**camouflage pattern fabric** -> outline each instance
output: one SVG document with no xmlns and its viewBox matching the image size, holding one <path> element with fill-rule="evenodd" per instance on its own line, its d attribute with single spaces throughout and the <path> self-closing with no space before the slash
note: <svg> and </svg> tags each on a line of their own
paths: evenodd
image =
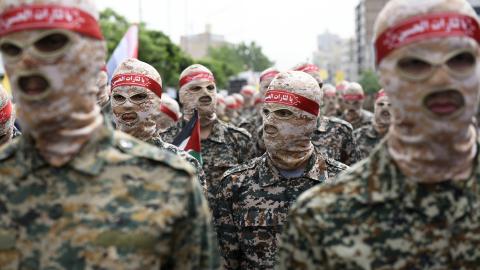
<svg viewBox="0 0 480 270">
<path fill-rule="evenodd" d="M 382 139 L 383 139 L 384 135 L 382 135 L 377 132 L 372 124 L 365 126 L 359 128 L 359 129 L 355 130 L 353 134 L 358 147 L 359 154 L 361 159 L 367 158 L 373 150 L 375 146 L 379 144 Z"/>
<path fill-rule="evenodd" d="M 155 137 L 148 141 L 148 142 L 162 149 L 172 153 L 179 156 L 190 163 L 196 170 L 196 174 L 198 178 L 200 184 L 206 193 L 206 176 L 199 161 L 191 155 L 175 146 L 171 144 L 165 142 L 159 137 Z"/>
<path fill-rule="evenodd" d="M 263 118 L 261 114 L 256 114 L 239 124 L 239 127 L 242 128 L 246 129 L 251 135 L 254 146 L 253 157 L 258 157 L 264 154 L 265 152 L 265 148 L 264 143 L 260 140 L 263 140 L 262 134 L 263 130 Z"/>
<path fill-rule="evenodd" d="M 13 126 L 12 139 L 18 137 L 22 135 L 23 134 L 19 131 L 21 130 L 18 130 L 16 126 Z"/>
<path fill-rule="evenodd" d="M 478 154 L 475 163 L 476 170 L 469 179 L 462 181 L 447 181 L 436 184 L 423 184 L 407 178 L 396 166 L 389 153 L 386 145 L 383 141 L 369 157 L 340 175 L 333 185 L 315 187 L 300 196 L 290 213 L 280 246 L 278 269 L 449 269 L 478 269 L 480 262 L 480 189 L 480 162 Z"/>
<path fill-rule="evenodd" d="M 330 158 L 350 166 L 357 162 L 360 159 L 356 143 L 353 137 L 353 128 L 348 122 L 334 117 L 320 117 L 317 125 L 318 127 L 312 136 L 312 142 L 316 149 L 320 151 L 324 155 Z"/>
<path fill-rule="evenodd" d="M 361 117 L 358 118 L 357 121 L 351 122 L 349 122 L 352 126 L 354 130 L 359 128 L 365 125 L 370 125 L 373 118 L 373 113 L 369 111 L 362 109 L 361 112 Z M 342 114 L 341 120 L 342 119 L 348 122 Z"/>
<path fill-rule="evenodd" d="M 193 177 L 194 169 L 186 162 L 175 156 L 120 132 L 115 132 L 106 127 L 101 127 L 73 160 L 61 167 L 52 167 L 41 158 L 29 137 L 23 136 L 0 148 L 0 240 L 0 270 L 13 269 L 212 269 L 216 263 L 212 259 L 218 251 L 211 241 L 212 231 L 208 207 L 198 183 Z"/>
<path fill-rule="evenodd" d="M 208 139 L 201 141 L 201 154 L 203 162 L 203 169 L 206 175 L 206 185 L 209 192 L 219 183 L 224 172 L 247 161 L 252 155 L 252 144 L 250 134 L 245 130 L 219 120 L 216 120 Z M 182 120 L 166 132 L 160 135 L 165 142 L 171 142 L 183 128 L 187 122 Z"/>
<path fill-rule="evenodd" d="M 210 203 L 213 209 L 214 217 L 214 222 L 218 236 L 225 269 L 273 269 L 275 261 L 275 256 L 277 249 L 277 243 L 290 206 L 300 194 L 313 186 L 327 182 L 338 173 L 348 167 L 331 159 L 325 159 L 319 154 L 314 152 L 302 176 L 293 178 L 284 178 L 272 164 L 267 154 L 252 160 L 247 163 L 232 169 L 226 172 Z"/>
</svg>

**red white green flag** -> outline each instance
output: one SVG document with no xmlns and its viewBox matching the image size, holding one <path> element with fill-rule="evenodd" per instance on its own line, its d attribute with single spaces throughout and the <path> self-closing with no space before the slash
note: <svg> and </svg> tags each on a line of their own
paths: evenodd
<svg viewBox="0 0 480 270">
<path fill-rule="evenodd" d="M 200 125 L 199 120 L 198 113 L 196 109 L 193 116 L 173 141 L 173 145 L 177 146 L 178 148 L 187 152 L 198 160 L 202 164 L 203 162 L 201 156 L 201 150 L 200 129 Z"/>
</svg>

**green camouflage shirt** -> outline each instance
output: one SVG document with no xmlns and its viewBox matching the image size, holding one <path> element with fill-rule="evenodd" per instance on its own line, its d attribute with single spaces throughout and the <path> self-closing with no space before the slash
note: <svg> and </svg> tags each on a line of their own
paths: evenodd
<svg viewBox="0 0 480 270">
<path fill-rule="evenodd" d="M 245 130 L 224 122 L 220 120 L 216 120 L 208 139 L 201 141 L 201 154 L 203 162 L 203 169 L 206 175 L 207 182 L 206 184 L 208 192 L 219 183 L 224 172 L 249 160 L 252 154 L 252 144 L 250 134 Z M 183 120 L 171 128 L 166 132 L 161 134 L 162 138 L 165 142 L 171 142 L 183 128 L 187 122 Z"/>
<path fill-rule="evenodd" d="M 176 156 L 107 127 L 101 127 L 73 160 L 61 167 L 52 167 L 43 160 L 35 149 L 30 138 L 23 136 L 0 148 L 0 269 L 210 269 L 215 262 L 211 258 L 215 258 L 216 246 L 211 241 L 212 230 L 208 208 L 198 183 L 193 176 L 194 170 L 190 165 Z"/>
<path fill-rule="evenodd" d="M 466 269 L 480 269 L 480 160 L 478 154 L 475 162 L 476 170 L 469 179 L 459 182 L 446 181 L 438 184 L 427 184 L 417 183 L 403 175 L 397 167 L 389 154 L 386 143 L 382 142 L 369 157 L 339 176 L 333 185 L 315 187 L 301 195 L 290 214 L 280 246 L 278 269 Z"/>
<path fill-rule="evenodd" d="M 201 165 L 199 161 L 191 155 L 175 146 L 171 144 L 165 142 L 159 137 L 154 137 L 149 141 L 148 142 L 160 148 L 177 155 L 179 156 L 190 163 L 196 170 L 196 176 L 198 176 L 198 179 L 200 184 L 203 188 L 206 193 L 206 177 Z"/>
<path fill-rule="evenodd" d="M 320 117 L 317 123 L 317 128 L 312 135 L 311 139 L 314 146 L 325 156 L 350 166 L 357 162 L 360 158 L 358 152 L 357 145 L 353 137 L 353 127 L 347 122 L 335 117 Z"/>
<path fill-rule="evenodd" d="M 340 171 L 344 170 L 347 166 L 331 159 L 325 159 L 319 154 L 315 153 L 311 158 L 302 176 L 287 179 L 273 166 L 267 154 L 252 160 L 247 163 L 232 169 L 226 172 L 210 203 L 214 214 L 214 222 L 218 236 L 225 269 L 273 269 L 277 247 L 277 240 L 280 236 L 290 206 L 301 193 L 316 185 L 327 182 Z"/>
<path fill-rule="evenodd" d="M 353 134 L 359 150 L 360 158 L 363 159 L 369 156 L 369 155 L 375 147 L 375 146 L 379 144 L 382 139 L 383 139 L 384 135 L 379 134 L 375 129 L 372 124 L 357 128 L 353 133 Z"/>
</svg>

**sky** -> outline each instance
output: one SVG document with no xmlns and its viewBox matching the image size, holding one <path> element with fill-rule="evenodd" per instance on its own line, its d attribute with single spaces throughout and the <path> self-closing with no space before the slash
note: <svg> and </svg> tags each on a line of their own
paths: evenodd
<svg viewBox="0 0 480 270">
<path fill-rule="evenodd" d="M 234 43 L 254 41 L 262 47 L 265 54 L 276 63 L 277 67 L 283 69 L 290 68 L 300 62 L 309 60 L 316 47 L 316 39 L 317 35 L 328 31 L 344 38 L 354 37 L 354 12 L 359 0 L 295 0 L 291 1 L 279 0 L 148 0 L 96 0 L 97 5 L 100 10 L 109 7 L 133 22 L 138 22 L 141 14 L 141 20 L 145 22 L 149 28 L 162 31 L 171 37 L 173 42 L 179 44 L 180 36 L 204 32 L 206 24 L 211 24 L 212 33 L 223 35 L 227 41 Z"/>
</svg>

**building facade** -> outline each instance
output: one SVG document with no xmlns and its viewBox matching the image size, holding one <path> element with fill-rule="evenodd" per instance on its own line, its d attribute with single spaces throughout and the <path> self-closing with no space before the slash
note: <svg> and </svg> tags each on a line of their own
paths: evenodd
<svg viewBox="0 0 480 270">
<path fill-rule="evenodd" d="M 181 36 L 180 45 L 181 49 L 183 50 L 193 58 L 198 59 L 205 57 L 208 53 L 208 49 L 211 47 L 213 48 L 228 44 L 222 35 L 216 35 L 211 33 L 211 26 L 206 24 L 206 28 L 204 33 L 186 36 Z"/>
</svg>

